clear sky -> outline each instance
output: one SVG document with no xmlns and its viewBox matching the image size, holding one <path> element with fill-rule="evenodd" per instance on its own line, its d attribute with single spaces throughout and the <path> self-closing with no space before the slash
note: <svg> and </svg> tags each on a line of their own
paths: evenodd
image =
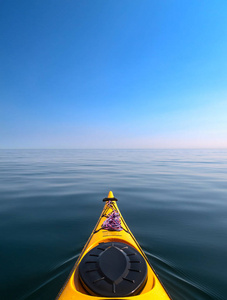
<svg viewBox="0 0 227 300">
<path fill-rule="evenodd" d="M 221 0 L 90 0 L 0 0 L 0 148 L 223 148 L 227 146 L 227 0 Z"/>
</svg>

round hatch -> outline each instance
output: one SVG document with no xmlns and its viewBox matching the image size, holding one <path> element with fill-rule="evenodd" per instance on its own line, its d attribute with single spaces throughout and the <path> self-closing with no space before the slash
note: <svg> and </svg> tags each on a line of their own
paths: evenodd
<svg viewBox="0 0 227 300">
<path fill-rule="evenodd" d="M 145 285 L 147 277 L 147 267 L 146 262 L 141 254 L 134 248 L 124 243 L 118 242 L 110 242 L 106 243 L 101 243 L 86 254 L 82 260 L 79 267 L 79 277 L 84 288 L 92 295 L 96 295 L 106 297 L 124 297 L 138 294 Z"/>
</svg>

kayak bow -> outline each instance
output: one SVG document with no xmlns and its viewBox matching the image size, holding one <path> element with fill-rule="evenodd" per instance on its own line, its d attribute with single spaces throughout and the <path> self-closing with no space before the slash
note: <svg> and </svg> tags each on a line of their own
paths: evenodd
<svg viewBox="0 0 227 300">
<path fill-rule="evenodd" d="M 84 247 L 79 257 L 66 282 L 60 291 L 56 299 L 61 300 L 81 300 L 122 299 L 122 298 L 130 300 L 134 298 L 138 300 L 171 300 L 164 288 L 141 248 L 125 222 L 119 210 L 112 192 L 109 192 L 108 197 L 104 199 L 105 203 L 102 213 L 90 237 Z"/>
</svg>

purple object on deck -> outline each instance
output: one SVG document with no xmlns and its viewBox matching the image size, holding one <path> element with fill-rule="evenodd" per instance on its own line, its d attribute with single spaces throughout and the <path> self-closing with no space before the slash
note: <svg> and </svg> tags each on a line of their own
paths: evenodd
<svg viewBox="0 0 227 300">
<path fill-rule="evenodd" d="M 113 209 L 113 211 L 108 215 L 106 220 L 103 222 L 102 227 L 103 229 L 115 231 L 121 231 L 123 229 L 121 225 L 121 222 L 119 213 L 114 209 L 112 204 L 110 200 L 108 203 L 108 206 Z"/>
</svg>

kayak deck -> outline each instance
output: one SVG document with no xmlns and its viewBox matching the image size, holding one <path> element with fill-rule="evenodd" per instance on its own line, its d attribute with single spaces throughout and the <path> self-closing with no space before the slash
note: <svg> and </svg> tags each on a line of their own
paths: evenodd
<svg viewBox="0 0 227 300">
<path fill-rule="evenodd" d="M 56 299 L 63 300 L 79 300 L 114 299 L 120 299 L 124 298 L 129 300 L 133 298 L 140 300 L 171 300 L 158 278 L 155 272 L 151 266 L 146 256 L 125 222 L 119 210 L 114 197 L 109 194 L 108 198 L 104 199 L 106 202 L 100 217 L 97 223 L 72 270 L 64 286 L 63 286 Z M 94 295 L 88 293 L 81 281 L 79 271 L 79 267 L 81 262 L 87 253 L 99 245 L 101 243 L 122 243 L 126 244 L 131 248 L 136 249 L 146 262 L 147 274 L 146 281 L 142 289 L 138 295 L 115 297 L 114 295 L 110 297 Z M 113 211 L 118 212 L 121 220 L 121 231 L 103 229 L 103 223 Z"/>
</svg>

